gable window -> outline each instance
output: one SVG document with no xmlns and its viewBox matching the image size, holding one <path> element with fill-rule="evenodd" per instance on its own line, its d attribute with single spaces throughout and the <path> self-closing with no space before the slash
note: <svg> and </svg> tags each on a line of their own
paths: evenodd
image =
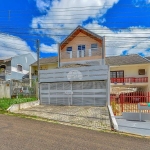
<svg viewBox="0 0 150 150">
<path fill-rule="evenodd" d="M 17 65 L 17 71 L 23 72 L 21 71 L 23 71 L 22 66 L 23 65 Z"/>
<path fill-rule="evenodd" d="M 72 47 L 67 47 L 66 50 L 68 52 L 72 51 Z"/>
<path fill-rule="evenodd" d="M 98 45 L 95 43 L 96 44 L 91 44 L 91 49 L 93 50 L 97 50 L 98 49 Z"/>
<path fill-rule="evenodd" d="M 78 45 L 78 49 L 77 53 L 78 57 L 84 57 L 85 55 L 85 45 Z"/>
<path fill-rule="evenodd" d="M 72 58 L 72 47 L 67 47 L 66 50 L 70 58 Z"/>
</svg>

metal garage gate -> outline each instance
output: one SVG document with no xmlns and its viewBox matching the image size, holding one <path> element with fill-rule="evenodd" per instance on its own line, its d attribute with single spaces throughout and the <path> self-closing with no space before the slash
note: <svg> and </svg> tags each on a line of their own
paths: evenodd
<svg viewBox="0 0 150 150">
<path fill-rule="evenodd" d="M 40 94 L 41 104 L 58 105 L 71 105 L 86 106 L 90 105 L 91 106 L 106 106 L 107 99 L 106 88 L 106 81 L 84 81 L 80 82 L 66 82 L 48 83 L 41 83 L 40 86 Z"/>
</svg>

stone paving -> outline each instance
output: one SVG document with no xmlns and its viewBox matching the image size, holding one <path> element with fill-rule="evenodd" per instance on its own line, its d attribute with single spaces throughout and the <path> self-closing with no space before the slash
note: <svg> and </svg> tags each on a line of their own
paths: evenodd
<svg viewBox="0 0 150 150">
<path fill-rule="evenodd" d="M 93 129 L 106 129 L 110 130 L 111 128 L 110 122 L 109 115 L 107 107 L 100 107 L 82 106 L 52 106 L 44 105 L 40 105 L 38 106 L 22 110 L 21 111 L 15 113 L 19 113 L 29 115 L 36 116 L 53 120 L 66 123 L 78 125 L 89 127 Z"/>
</svg>

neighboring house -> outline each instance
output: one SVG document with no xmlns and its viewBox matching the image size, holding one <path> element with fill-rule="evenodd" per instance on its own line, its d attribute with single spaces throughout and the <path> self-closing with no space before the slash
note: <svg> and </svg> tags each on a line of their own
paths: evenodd
<svg viewBox="0 0 150 150">
<path fill-rule="evenodd" d="M 132 55 L 120 56 L 114 56 L 106 57 L 106 64 L 110 66 L 110 72 L 111 84 L 110 82 L 111 87 L 111 91 L 112 93 L 116 93 L 132 91 L 139 90 L 146 91 L 150 91 L 150 60 L 149 60 L 146 58 L 144 58 L 137 54 L 130 54 Z"/>
<path fill-rule="evenodd" d="M 48 58 L 41 58 L 39 61 L 40 66 L 40 70 L 46 70 L 53 69 L 58 67 L 58 57 L 50 57 Z M 29 73 L 30 79 L 37 79 L 38 75 L 38 72 L 37 61 L 33 63 L 30 65 L 30 75 Z"/>
<path fill-rule="evenodd" d="M 29 65 L 34 62 L 35 62 L 35 58 L 29 53 L 30 54 L 17 55 L 17 56 L 4 58 L 0 58 L 0 79 L 7 80 L 5 81 L 9 80 L 13 80 L 11 79 L 18 80 L 23 80 L 21 79 L 29 73 Z"/>
<path fill-rule="evenodd" d="M 108 80 L 109 68 L 105 64 L 105 39 L 102 37 L 80 26 L 79 26 L 59 45 L 58 56 L 58 69 L 44 70 L 40 70 L 40 96 L 41 104 L 60 105 L 83 105 L 106 106 L 107 103 L 109 103 L 109 78 Z"/>
</svg>

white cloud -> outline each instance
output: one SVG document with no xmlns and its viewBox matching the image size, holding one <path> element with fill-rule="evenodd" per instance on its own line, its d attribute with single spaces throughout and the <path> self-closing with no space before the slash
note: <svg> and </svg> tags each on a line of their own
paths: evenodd
<svg viewBox="0 0 150 150">
<path fill-rule="evenodd" d="M 95 22 L 92 23 L 94 24 L 89 24 L 84 27 L 91 29 L 93 28 L 94 30 L 91 30 L 91 31 L 96 33 L 100 35 L 101 36 L 105 36 L 106 44 L 106 54 L 107 56 L 114 55 L 118 55 L 122 54 L 123 51 L 126 50 L 128 54 L 143 53 L 143 55 L 150 55 L 150 52 L 146 51 L 149 47 L 150 48 L 150 36 L 147 33 L 150 33 L 150 29 L 146 29 L 139 27 L 129 27 L 131 28 L 124 30 L 119 31 L 121 32 L 114 32 L 109 29 L 110 28 L 104 27 Z M 94 29 L 98 29 L 99 30 L 96 30 Z M 147 38 L 148 36 L 149 36 L 149 38 Z"/>
<path fill-rule="evenodd" d="M 57 44 L 53 44 L 50 46 L 46 45 L 42 43 L 40 46 L 40 51 L 44 53 L 57 53 L 58 51 L 58 45 Z"/>
<path fill-rule="evenodd" d="M 64 34 L 68 34 L 72 31 L 66 30 L 61 29 L 64 28 L 74 28 L 81 24 L 90 17 L 92 17 L 94 18 L 103 16 L 107 11 L 110 8 L 116 3 L 120 0 L 54 0 L 51 2 L 51 6 L 49 10 L 46 9 L 47 14 L 42 16 L 33 18 L 31 27 L 36 28 L 40 26 L 41 28 L 45 28 L 45 30 L 35 30 L 35 32 L 49 34 L 53 35 Z M 49 36 L 53 38 L 58 42 L 60 42 L 60 40 L 63 40 L 58 36 Z M 48 28 L 59 28 L 58 30 L 50 29 Z M 41 9 L 38 5 L 39 10 L 41 10 Z M 44 3 L 44 0 L 40 0 L 40 1 L 43 1 Z M 41 7 L 43 8 L 42 5 L 41 3 Z M 38 2 L 39 0 L 35 0 Z M 86 7 L 89 6 L 91 7 Z M 104 21 L 106 20 L 101 20 Z"/>
<path fill-rule="evenodd" d="M 36 1 L 36 5 L 39 10 L 42 11 L 46 11 L 49 6 L 50 6 L 50 2 L 47 0 L 34 0 Z"/>
<path fill-rule="evenodd" d="M 32 54 L 35 58 L 35 53 L 31 51 L 31 49 L 27 44 L 27 43 L 20 38 L 15 36 L 13 36 L 6 34 L 0 33 L 0 57 L 12 56 L 24 54 L 28 53 L 32 53 Z"/>
<path fill-rule="evenodd" d="M 72 31 L 67 29 L 69 28 L 73 29 L 75 28 L 79 25 L 80 25 L 86 20 L 90 17 L 95 18 L 95 20 L 99 17 L 103 16 L 107 11 L 109 9 L 116 3 L 120 0 L 64 0 L 53 0 L 51 3 L 51 7 L 48 9 L 45 7 L 40 6 L 45 9 L 46 13 L 47 14 L 42 16 L 33 18 L 31 26 L 34 28 L 40 27 L 45 29 L 38 30 L 34 30 L 34 32 L 36 32 L 44 34 L 49 34 L 49 37 L 53 38 L 56 42 L 60 42 L 65 37 L 55 36 L 53 35 L 67 35 Z M 142 37 L 146 37 L 149 35 L 146 33 L 150 33 L 150 29 L 146 29 L 139 27 L 132 27 L 126 30 L 122 30 L 119 32 L 114 32 L 109 29 L 109 28 L 99 25 L 96 21 L 92 21 L 94 22 L 85 26 L 86 28 L 93 29 L 93 31 L 101 36 L 106 36 L 106 52 L 107 56 L 114 55 L 118 55 L 122 54 L 122 52 L 126 50 L 128 54 L 135 53 L 142 53 L 145 55 L 150 55 L 150 53 L 146 51 L 150 46 L 150 41 L 146 38 L 140 38 Z M 42 45 L 41 46 L 41 50 L 46 53 L 48 52 L 52 52 L 56 48 L 56 44 L 49 46 L 48 46 L 44 44 Z M 135 4 L 142 4 L 140 3 L 144 0 L 133 0 L 134 5 Z M 102 19 L 98 21 L 100 22 L 105 22 L 105 18 Z M 150 0 L 145 1 L 149 4 Z M 42 8 L 38 7 L 40 11 L 41 9 Z M 47 1 L 41 0 L 39 0 L 45 2 Z M 110 37 L 108 39 L 108 36 L 112 36 Z M 89 6 L 91 7 L 86 7 Z M 93 7 L 96 6 L 98 7 Z M 99 30 L 94 30 L 97 29 Z"/>
</svg>

